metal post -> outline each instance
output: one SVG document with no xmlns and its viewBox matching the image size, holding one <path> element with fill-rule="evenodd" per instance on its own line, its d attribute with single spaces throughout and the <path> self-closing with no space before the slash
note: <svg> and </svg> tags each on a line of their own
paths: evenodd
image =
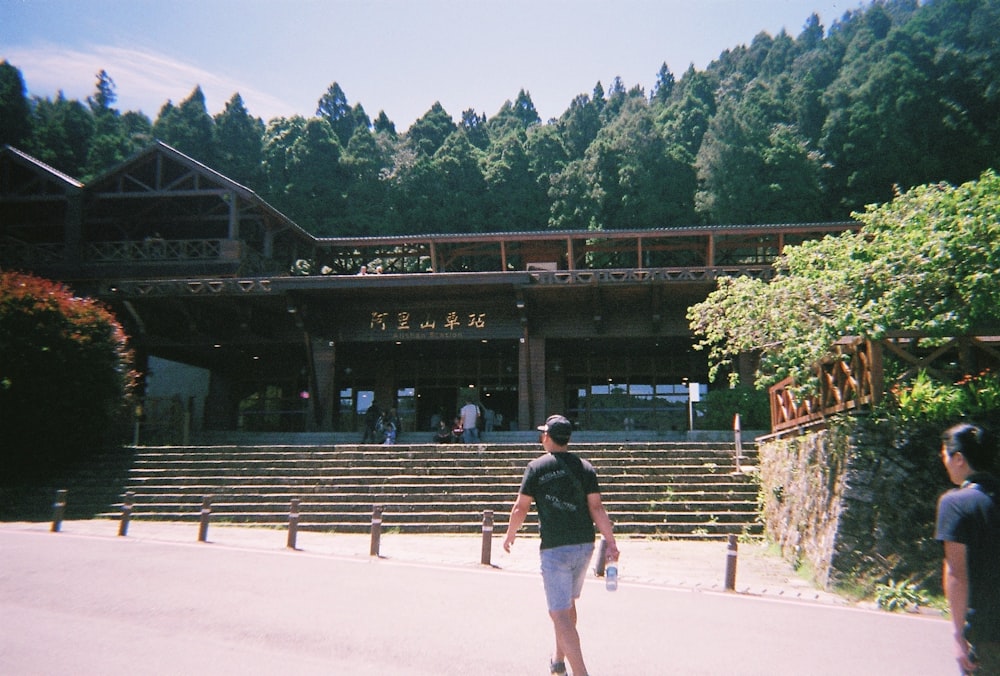
<svg viewBox="0 0 1000 676">
<path fill-rule="evenodd" d="M 61 524 L 64 516 L 68 491 L 64 489 L 60 489 L 56 491 L 56 497 L 55 502 L 53 505 L 53 515 L 51 528 L 51 532 L 60 532 L 61 528 Z"/>
<path fill-rule="evenodd" d="M 594 569 L 595 576 L 599 577 L 603 577 L 605 573 L 607 543 L 606 539 L 602 537 L 598 546 L 596 559 Z"/>
<path fill-rule="evenodd" d="M 371 524 L 371 539 L 370 556 L 379 557 L 381 528 L 382 520 L 382 506 L 375 505 L 373 509 Z"/>
<path fill-rule="evenodd" d="M 211 496 L 205 496 L 203 499 L 200 518 L 200 523 L 198 541 L 203 542 L 207 542 L 207 535 L 210 517 L 211 515 Z"/>
<path fill-rule="evenodd" d="M 287 543 L 287 548 L 296 549 L 296 544 L 299 516 L 299 499 L 293 498 L 291 501 L 289 517 L 289 525 Z"/>
<path fill-rule="evenodd" d="M 131 490 L 125 493 L 125 494 L 121 510 L 122 512 L 119 527 L 118 535 L 123 537 L 127 535 L 130 522 L 134 499 L 134 494 Z"/>
<path fill-rule="evenodd" d="M 729 591 L 735 590 L 736 571 L 737 563 L 737 539 L 736 535 L 729 534 L 728 541 L 725 577 L 725 589 Z"/>
<path fill-rule="evenodd" d="M 741 424 L 740 414 L 736 413 L 734 417 L 735 456 L 736 473 L 741 473 L 742 471 L 741 465 L 742 451 Z"/>
<path fill-rule="evenodd" d="M 493 529 L 493 516 L 494 514 L 492 510 L 484 510 L 483 514 L 482 529 L 482 538 L 481 565 L 491 565 L 491 553 Z"/>
</svg>

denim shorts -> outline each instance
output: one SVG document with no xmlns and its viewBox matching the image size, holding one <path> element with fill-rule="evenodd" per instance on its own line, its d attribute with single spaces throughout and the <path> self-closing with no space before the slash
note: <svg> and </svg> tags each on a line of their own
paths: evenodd
<svg viewBox="0 0 1000 676">
<path fill-rule="evenodd" d="M 559 611 L 571 608 L 575 599 L 580 597 L 587 570 L 594 550 L 594 543 L 587 543 L 561 546 L 540 550 L 541 571 L 549 611 Z"/>
</svg>

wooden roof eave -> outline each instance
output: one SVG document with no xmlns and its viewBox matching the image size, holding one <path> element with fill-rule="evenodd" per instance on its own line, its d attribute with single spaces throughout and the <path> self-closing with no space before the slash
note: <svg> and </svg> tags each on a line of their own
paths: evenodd
<svg viewBox="0 0 1000 676">
<path fill-rule="evenodd" d="M 78 180 L 56 169 L 10 145 L 6 143 L 0 150 L 1 157 L 26 169 L 37 176 L 40 181 L 39 185 L 53 184 L 59 188 L 59 194 L 38 193 L 22 196 L 33 199 L 49 197 L 59 197 L 79 192 L 84 188 L 84 184 Z M 4 194 L 2 199 L 18 199 L 18 196 Z"/>
</svg>

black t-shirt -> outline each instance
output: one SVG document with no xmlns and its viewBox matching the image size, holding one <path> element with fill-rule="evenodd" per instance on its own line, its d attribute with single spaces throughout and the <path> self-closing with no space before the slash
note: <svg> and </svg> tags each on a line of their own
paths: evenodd
<svg viewBox="0 0 1000 676">
<path fill-rule="evenodd" d="M 967 485 L 947 492 L 939 499 L 935 540 L 955 542 L 966 545 L 969 585 L 967 638 L 973 641 L 1000 641 L 1000 508 L 995 501 L 999 486 L 996 478 L 986 473 L 976 473 L 969 477 Z"/>
<path fill-rule="evenodd" d="M 519 493 L 533 497 L 539 517 L 541 536 L 541 548 L 545 549 L 567 545 L 594 542 L 595 530 L 588 506 L 587 495 L 600 492 L 596 472 L 592 464 L 568 452 L 546 454 L 530 462 L 525 471 Z"/>
</svg>

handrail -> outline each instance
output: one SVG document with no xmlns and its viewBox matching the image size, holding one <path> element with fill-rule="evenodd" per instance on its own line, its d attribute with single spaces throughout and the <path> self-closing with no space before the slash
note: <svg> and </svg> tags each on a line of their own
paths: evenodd
<svg viewBox="0 0 1000 676">
<path fill-rule="evenodd" d="M 819 381 L 819 393 L 804 397 L 796 397 L 793 391 L 794 381 L 790 376 L 769 387 L 772 432 L 815 424 L 832 415 L 876 403 L 881 399 L 883 391 L 881 346 L 878 342 L 852 337 L 838 342 L 834 347 L 832 355 L 816 366 L 815 371 Z"/>
<path fill-rule="evenodd" d="M 219 260 L 223 258 L 224 247 L 222 239 L 167 239 L 156 237 L 137 241 L 133 240 L 117 241 L 93 242 L 87 244 L 83 257 L 87 262 L 98 263 L 181 261 L 190 261 Z"/>
</svg>

